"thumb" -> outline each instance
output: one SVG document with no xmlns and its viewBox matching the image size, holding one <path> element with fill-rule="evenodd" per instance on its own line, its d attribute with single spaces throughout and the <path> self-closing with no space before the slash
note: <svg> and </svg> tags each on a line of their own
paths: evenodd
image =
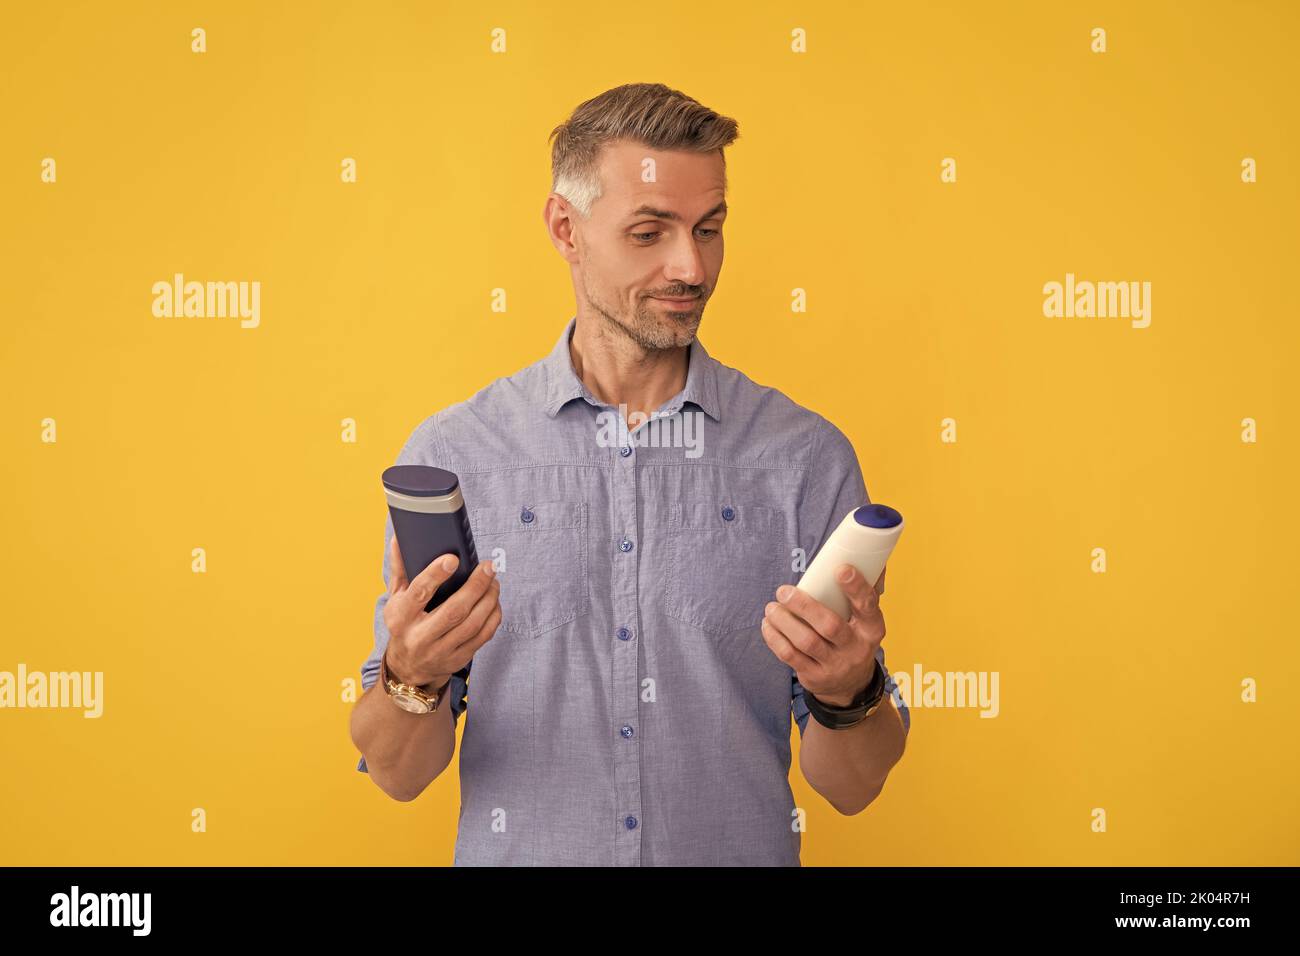
<svg viewBox="0 0 1300 956">
<path fill-rule="evenodd" d="M 455 571 L 459 564 L 459 557 L 451 552 L 434 559 L 412 582 L 407 592 L 413 599 L 418 600 L 421 609 L 426 605 L 436 591 Z"/>
</svg>

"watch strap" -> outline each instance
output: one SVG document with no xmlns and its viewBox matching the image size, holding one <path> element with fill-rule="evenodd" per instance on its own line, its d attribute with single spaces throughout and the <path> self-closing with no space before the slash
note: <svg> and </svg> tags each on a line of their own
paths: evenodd
<svg viewBox="0 0 1300 956">
<path fill-rule="evenodd" d="M 429 712 L 436 711 L 449 687 L 451 680 L 450 676 L 435 689 L 431 684 L 414 685 L 393 674 L 387 665 L 387 648 L 381 656 L 379 680 L 384 689 L 390 696 L 394 696 L 396 690 L 401 689 L 409 696 L 424 700 L 429 706 Z"/>
<path fill-rule="evenodd" d="M 820 701 L 806 688 L 804 688 L 804 701 L 813 717 L 820 723 L 830 729 L 845 729 L 855 726 L 863 721 L 877 709 L 884 695 L 886 680 L 884 670 L 877 659 L 871 682 L 848 706 L 841 707 Z"/>
</svg>

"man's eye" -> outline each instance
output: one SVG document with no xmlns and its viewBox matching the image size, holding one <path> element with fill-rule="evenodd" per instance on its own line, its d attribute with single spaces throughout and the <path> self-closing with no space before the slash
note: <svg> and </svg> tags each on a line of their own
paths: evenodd
<svg viewBox="0 0 1300 956">
<path fill-rule="evenodd" d="M 658 231 L 652 231 L 648 232 L 636 233 L 630 234 L 638 241 L 644 243 L 651 241 L 661 233 Z M 700 228 L 695 231 L 704 239 L 713 239 L 721 230 L 705 228 Z"/>
</svg>

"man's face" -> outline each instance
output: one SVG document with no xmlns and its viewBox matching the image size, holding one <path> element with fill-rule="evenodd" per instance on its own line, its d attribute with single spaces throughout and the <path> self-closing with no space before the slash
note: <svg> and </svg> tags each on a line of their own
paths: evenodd
<svg viewBox="0 0 1300 956">
<path fill-rule="evenodd" d="M 657 151 L 624 139 L 607 145 L 602 151 L 600 169 L 603 191 L 586 221 L 575 212 L 573 239 L 576 251 L 570 259 L 577 291 L 591 308 L 647 351 L 687 346 L 695 336 L 706 302 L 716 285 L 723 261 L 724 167 L 720 150 L 705 154 L 680 151 Z M 654 181 L 643 181 L 651 168 Z"/>
</svg>

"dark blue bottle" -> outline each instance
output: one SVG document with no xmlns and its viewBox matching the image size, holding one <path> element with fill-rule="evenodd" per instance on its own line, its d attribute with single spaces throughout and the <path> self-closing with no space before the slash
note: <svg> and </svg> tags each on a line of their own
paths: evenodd
<svg viewBox="0 0 1300 956">
<path fill-rule="evenodd" d="M 424 610 L 431 611 L 456 592 L 477 566 L 478 561 L 465 505 L 457 476 L 448 470 L 426 465 L 395 465 L 386 469 L 381 477 L 407 578 L 410 582 L 437 558 L 449 553 L 455 554 L 459 560 L 456 570 L 435 592 Z"/>
</svg>

